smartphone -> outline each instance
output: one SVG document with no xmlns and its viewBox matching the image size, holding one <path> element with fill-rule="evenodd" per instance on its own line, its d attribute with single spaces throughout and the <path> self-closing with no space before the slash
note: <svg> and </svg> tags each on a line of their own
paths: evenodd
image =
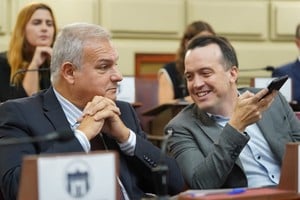
<svg viewBox="0 0 300 200">
<path fill-rule="evenodd" d="M 264 95 L 261 99 L 265 97 L 271 93 L 272 93 L 273 90 L 275 90 L 279 91 L 280 89 L 287 80 L 288 79 L 288 75 L 284 75 L 286 76 L 283 76 L 273 79 L 269 85 L 267 86 L 268 90 L 269 90 L 267 94 Z"/>
</svg>

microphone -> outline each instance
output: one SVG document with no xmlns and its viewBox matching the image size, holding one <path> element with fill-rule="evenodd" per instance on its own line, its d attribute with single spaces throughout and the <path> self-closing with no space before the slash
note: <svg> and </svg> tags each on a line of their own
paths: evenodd
<svg viewBox="0 0 300 200">
<path fill-rule="evenodd" d="M 50 68 L 38 68 L 36 69 L 20 69 L 15 73 L 13 74 L 10 84 L 11 87 L 15 87 L 14 81 L 16 77 L 20 74 L 22 74 L 28 72 L 37 72 L 50 71 Z"/>
<path fill-rule="evenodd" d="M 186 85 L 183 79 L 182 82 L 179 86 L 180 90 L 181 88 L 182 95 L 179 99 L 180 102 L 186 102 L 185 98 L 186 94 Z"/>
<path fill-rule="evenodd" d="M 244 71 L 269 71 L 273 72 L 275 69 L 275 67 L 271 66 L 265 66 L 267 67 L 259 68 L 252 68 L 240 69 L 239 71 L 243 72 Z"/>
<path fill-rule="evenodd" d="M 265 69 L 267 71 L 271 71 L 272 72 L 276 69 L 272 66 L 266 66 Z"/>
<path fill-rule="evenodd" d="M 161 152 L 163 156 L 167 151 L 166 148 L 167 148 L 167 144 L 168 140 L 173 134 L 173 130 L 172 128 L 168 128 L 166 131 L 167 134 L 164 135 L 161 145 Z M 162 157 L 161 158 L 162 160 Z"/>
<path fill-rule="evenodd" d="M 164 135 L 161 145 L 161 152 L 160 159 L 158 165 L 154 168 L 152 170 L 155 180 L 155 185 L 156 193 L 157 197 L 154 199 L 161 200 L 167 200 L 169 199 L 168 192 L 167 179 L 168 167 L 165 163 L 164 159 L 163 158 L 166 153 L 167 143 L 170 136 L 172 136 L 173 132 L 173 130 L 172 128 L 168 128 L 166 131 L 166 133 L 168 134 Z"/>
<path fill-rule="evenodd" d="M 61 131 L 57 132 L 52 132 L 48 134 L 34 137 L 23 137 L 17 138 L 1 139 L 0 142 L 0 146 L 5 145 L 13 145 L 29 143 L 35 143 L 39 142 L 52 141 L 54 140 L 62 142 L 68 141 L 74 138 L 75 136 L 73 132 L 71 131 Z"/>
</svg>

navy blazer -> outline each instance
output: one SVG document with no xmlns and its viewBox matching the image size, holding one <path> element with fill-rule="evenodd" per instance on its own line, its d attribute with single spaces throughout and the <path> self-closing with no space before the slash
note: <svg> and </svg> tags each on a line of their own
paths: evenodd
<svg viewBox="0 0 300 200">
<path fill-rule="evenodd" d="M 292 62 L 277 68 L 276 67 L 272 74 L 272 77 L 277 77 L 285 75 L 287 75 L 291 78 L 292 82 L 292 99 L 296 101 L 297 101 L 298 104 L 300 104 L 300 63 L 298 58 L 295 62 Z"/>
<path fill-rule="evenodd" d="M 0 107 L 0 138 L 25 137 L 34 137 L 44 135 L 51 132 L 58 131 L 67 130 L 71 131 L 70 125 L 56 97 L 52 88 L 51 88 L 31 97 L 12 100 L 3 103 Z M 133 108 L 129 103 L 117 101 L 116 103 L 122 113 L 121 118 L 127 127 L 136 133 L 136 146 L 134 156 L 127 156 L 121 152 L 116 142 L 104 133 L 104 139 L 109 149 L 117 151 L 120 159 L 119 165 L 120 167 L 120 178 L 129 195 L 130 199 L 139 199 L 146 193 L 155 193 L 155 184 L 150 170 L 157 165 L 160 160 L 161 150 L 148 141 L 145 134 L 141 128 L 135 112 Z M 85 152 L 78 140 L 75 138 L 67 142 L 61 142 L 55 141 L 21 145 L 0 147 L 0 184 L 1 190 L 5 199 L 16 199 L 18 190 L 20 173 L 22 158 L 27 155 L 50 153 Z M 169 169 L 168 180 L 168 190 L 171 195 L 176 194 L 183 190 L 184 182 L 175 160 L 169 157 L 163 156 Z"/>
</svg>

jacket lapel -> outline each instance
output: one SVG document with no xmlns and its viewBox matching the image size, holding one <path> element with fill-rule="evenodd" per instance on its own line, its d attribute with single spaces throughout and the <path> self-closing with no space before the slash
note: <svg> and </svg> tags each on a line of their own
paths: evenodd
<svg viewBox="0 0 300 200">
<path fill-rule="evenodd" d="M 199 109 L 195 104 L 193 108 L 193 115 L 195 115 L 196 122 L 195 120 L 195 122 L 199 128 L 200 129 L 202 130 L 203 134 L 204 134 L 208 137 L 215 143 L 218 141 L 220 133 L 221 133 L 222 129 L 222 127 L 208 116 L 207 113 L 204 112 Z"/>
<path fill-rule="evenodd" d="M 55 95 L 52 87 L 48 88 L 50 89 L 47 89 L 42 97 L 43 99 L 43 107 L 45 116 L 49 119 L 50 123 L 53 125 L 54 129 L 59 130 L 66 130 L 66 127 L 69 127 L 70 132 L 71 130 L 71 128 L 69 123 L 66 118 L 64 113 Z"/>
<path fill-rule="evenodd" d="M 204 112 L 199 109 L 195 104 L 193 109 L 193 113 L 195 116 L 196 122 L 195 122 L 199 128 L 200 129 L 201 129 L 203 134 L 204 134 L 208 137 L 214 142 L 212 143 L 217 143 L 218 141 L 223 128 Z M 239 158 L 236 160 L 236 164 L 242 169 L 243 169 L 243 167 Z"/>
</svg>

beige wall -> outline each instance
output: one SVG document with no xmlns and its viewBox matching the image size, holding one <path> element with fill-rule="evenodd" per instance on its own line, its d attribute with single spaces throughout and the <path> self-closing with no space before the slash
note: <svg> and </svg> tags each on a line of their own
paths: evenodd
<svg viewBox="0 0 300 200">
<path fill-rule="evenodd" d="M 210 23 L 218 33 L 229 38 L 232 42 L 237 51 L 241 69 L 252 68 L 260 68 L 269 65 L 277 66 L 295 59 L 298 54 L 298 50 L 293 42 L 293 37 L 296 25 L 300 20 L 300 1 L 296 0 L 41 0 L 41 2 L 47 2 L 53 9 L 55 14 L 60 28 L 65 24 L 73 22 L 89 22 L 103 25 L 108 28 L 112 32 L 116 47 L 118 48 L 120 55 L 120 60 L 119 64 L 124 75 L 134 75 L 135 67 L 135 53 L 172 53 L 176 51 L 182 31 L 187 24 L 195 20 L 204 20 Z M 24 4 L 30 2 L 30 0 L 0 0 L 0 52 L 7 49 L 10 33 L 14 25 L 17 13 Z M 257 71 L 255 72 L 242 72 L 241 75 L 246 77 L 255 76 L 269 76 L 270 72 Z"/>
</svg>

